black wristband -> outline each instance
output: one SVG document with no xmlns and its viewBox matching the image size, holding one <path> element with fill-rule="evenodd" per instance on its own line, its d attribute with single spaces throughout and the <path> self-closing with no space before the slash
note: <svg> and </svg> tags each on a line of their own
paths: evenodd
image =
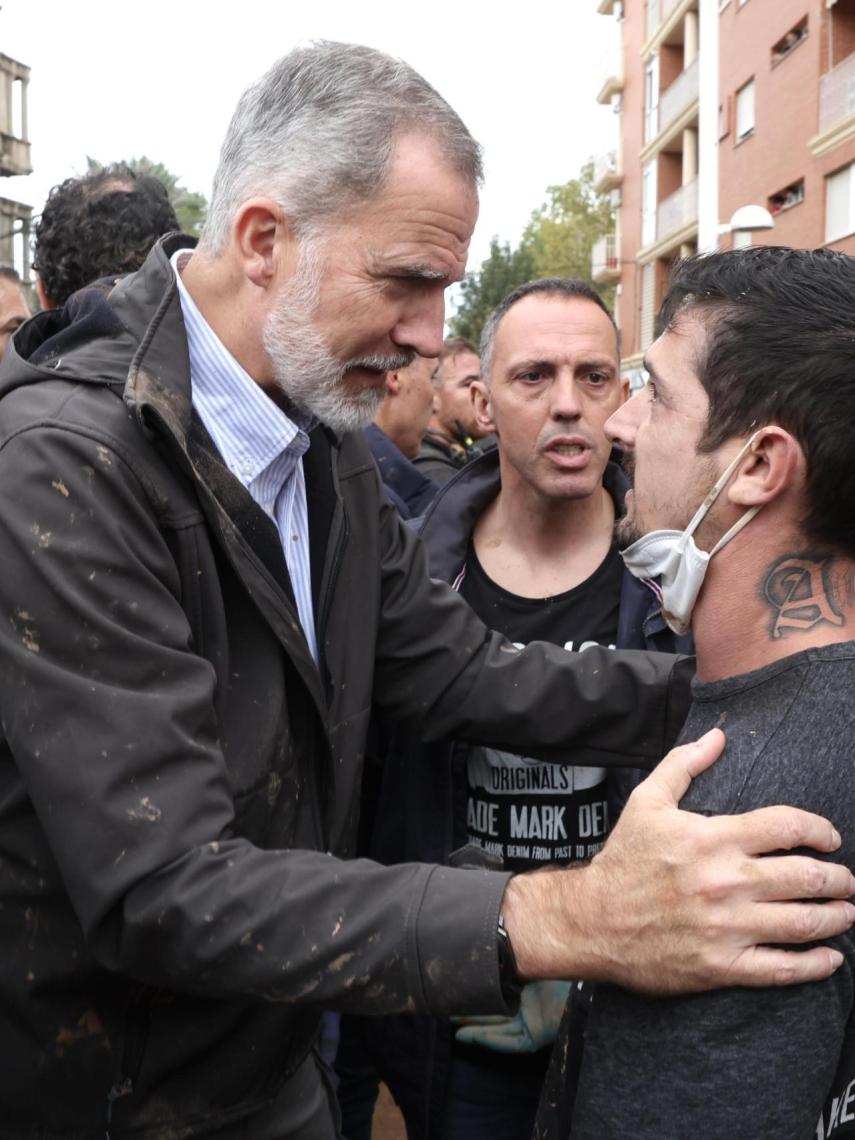
<svg viewBox="0 0 855 1140">
<path fill-rule="evenodd" d="M 497 928 L 497 945 L 500 983 L 503 995 L 507 1003 L 514 1006 L 518 1004 L 523 984 L 520 978 L 509 934 L 504 924 L 503 916 L 500 913 Z"/>
</svg>

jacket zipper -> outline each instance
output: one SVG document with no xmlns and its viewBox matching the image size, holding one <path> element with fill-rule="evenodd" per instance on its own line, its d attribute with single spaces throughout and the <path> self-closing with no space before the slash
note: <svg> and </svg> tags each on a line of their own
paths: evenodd
<svg viewBox="0 0 855 1140">
<path fill-rule="evenodd" d="M 343 559 L 343 552 L 349 537 L 350 529 L 340 490 L 334 450 L 330 448 L 331 474 L 336 503 L 331 529 L 336 528 L 333 548 L 325 566 L 319 600 L 319 610 L 316 624 L 317 634 L 318 663 L 329 709 L 332 696 L 332 679 L 327 665 L 324 647 L 324 639 L 333 597 Z M 321 814 L 317 771 L 311 766 L 312 778 L 316 786 L 312 797 L 317 830 L 322 843 L 322 849 L 329 851 L 331 844 L 331 835 L 327 811 Z M 326 747 L 326 776 L 330 790 L 334 781 L 334 770 L 331 751 Z M 323 797 L 325 810 L 328 805 L 328 794 Z"/>
</svg>

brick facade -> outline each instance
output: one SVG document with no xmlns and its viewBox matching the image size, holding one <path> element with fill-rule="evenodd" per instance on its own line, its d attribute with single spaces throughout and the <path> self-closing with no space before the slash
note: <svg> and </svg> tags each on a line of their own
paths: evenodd
<svg viewBox="0 0 855 1140">
<path fill-rule="evenodd" d="M 727 0 L 720 10 L 719 92 L 721 106 L 719 152 L 719 218 L 726 222 L 740 205 L 762 205 L 774 214 L 775 228 L 750 235 L 754 243 L 812 247 L 826 244 L 827 176 L 855 162 L 855 0 L 838 0 L 829 8 L 824 0 Z M 650 328 L 649 311 L 644 319 L 643 281 L 652 282 L 645 303 L 659 305 L 673 258 L 697 249 L 696 185 L 698 108 L 695 52 L 705 50 L 702 39 L 698 44 L 698 0 L 600 0 L 599 10 L 616 21 L 615 34 L 621 38 L 622 75 L 615 77 L 620 120 L 618 211 L 619 270 L 617 310 L 628 371 L 636 367 L 644 348 L 642 328 Z M 642 179 L 645 166 L 655 170 L 658 213 L 654 240 L 642 241 Z M 742 140 L 737 137 L 737 91 L 754 81 L 754 128 Z M 657 57 L 659 107 L 645 136 L 647 67 Z M 855 255 L 855 203 L 848 232 L 829 246 Z M 729 248 L 734 238 L 724 235 L 720 247 Z"/>
</svg>

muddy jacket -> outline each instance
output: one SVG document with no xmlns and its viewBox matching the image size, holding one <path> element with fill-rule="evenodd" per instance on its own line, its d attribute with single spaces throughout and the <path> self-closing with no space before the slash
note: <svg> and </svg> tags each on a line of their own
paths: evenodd
<svg viewBox="0 0 855 1140">
<path fill-rule="evenodd" d="M 305 462 L 319 666 L 313 661 L 302 633 L 276 527 L 226 469 L 191 409 L 188 356 L 179 300 L 168 256 L 188 240 L 172 236 L 157 246 L 137 275 L 81 292 L 62 313 L 43 313 L 22 327 L 0 370 L 0 725 L 0 997 L 3 1004 L 0 1137 L 103 1137 L 109 1111 L 111 1137 L 201 1136 L 266 1104 L 307 1053 L 323 1007 L 367 1012 L 503 1010 L 494 932 L 505 876 L 420 865 L 383 868 L 352 856 L 365 735 L 372 696 L 387 714 L 426 724 L 432 733 L 524 747 L 549 757 L 577 744 L 590 764 L 614 763 L 631 746 L 641 762 L 656 760 L 677 728 L 689 674 L 665 658 L 589 652 L 579 657 L 538 645 L 520 653 L 481 626 L 454 592 L 428 577 L 421 547 L 380 492 L 377 470 L 363 439 L 315 430 Z"/>
<path fill-rule="evenodd" d="M 415 860 L 443 863 L 466 843 L 467 763 L 468 749 L 464 743 L 439 742 L 425 745 L 398 730 L 390 741 L 369 846 L 371 856 L 387 864 Z M 453 1030 L 447 1020 L 409 1015 L 382 1020 L 346 1019 L 343 1032 L 354 1035 L 406 1111 L 410 1140 L 441 1140 L 445 1117 L 446 1083 L 451 1056 Z M 494 448 L 467 464 L 439 493 L 420 525 L 432 576 L 453 583 L 463 569 L 476 521 L 501 490 L 498 451 Z M 688 653 L 693 652 L 691 637 L 678 638 L 667 627 L 654 594 L 630 573 L 624 572 L 618 614 L 617 647 Z M 603 480 L 621 514 L 628 484 L 617 464 L 609 463 Z M 617 770 L 612 810 L 642 775 L 634 768 Z M 526 1065 L 527 1056 L 515 1060 Z"/>
</svg>

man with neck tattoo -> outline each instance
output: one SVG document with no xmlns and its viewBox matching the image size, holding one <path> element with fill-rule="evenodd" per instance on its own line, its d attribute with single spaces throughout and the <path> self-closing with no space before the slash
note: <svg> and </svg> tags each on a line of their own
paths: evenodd
<svg viewBox="0 0 855 1140">
<path fill-rule="evenodd" d="M 660 315 L 662 333 L 647 354 L 648 385 L 612 415 L 605 430 L 630 458 L 635 482 L 618 533 L 627 567 L 657 590 L 666 622 L 681 633 L 691 625 L 697 648 L 697 676 L 683 740 L 724 729 L 727 747 L 720 762 L 696 779 L 681 805 L 700 814 L 738 813 L 780 802 L 828 815 L 843 836 L 843 859 L 855 867 L 855 472 L 851 452 L 855 423 L 855 259 L 831 251 L 760 248 L 691 258 L 677 266 Z M 855 947 L 850 933 L 832 940 L 845 962 L 834 977 L 813 987 L 724 991 L 692 997 L 650 998 L 609 984 L 575 996 L 550 1079 L 563 1074 L 565 1099 L 558 1114 L 545 1095 L 536 1135 L 589 1140 L 660 1138 L 835 1140 L 855 1136 Z"/>
</svg>

